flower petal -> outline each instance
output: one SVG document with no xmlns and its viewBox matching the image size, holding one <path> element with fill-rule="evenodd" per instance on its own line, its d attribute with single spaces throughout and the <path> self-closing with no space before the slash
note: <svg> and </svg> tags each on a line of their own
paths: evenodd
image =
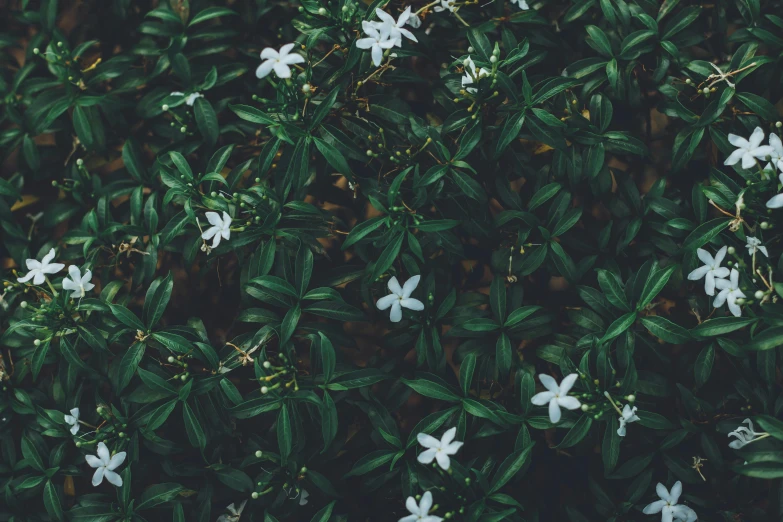
<svg viewBox="0 0 783 522">
<path fill-rule="evenodd" d="M 430 435 L 423 433 L 418 433 L 417 436 L 417 440 L 419 444 L 426 448 L 440 448 L 441 444 L 440 440 Z"/>
<path fill-rule="evenodd" d="M 104 442 L 99 442 L 97 449 L 97 453 L 98 459 L 99 457 L 105 466 L 110 460 L 111 456 L 107 447 Z"/>
<path fill-rule="evenodd" d="M 115 486 L 120 487 L 123 485 L 123 481 L 119 474 L 118 474 L 113 471 L 107 469 L 105 472 L 105 476 L 106 480 Z"/>
<path fill-rule="evenodd" d="M 539 379 L 542 385 L 548 390 L 555 393 L 559 393 L 560 389 L 555 379 L 547 374 L 539 374 Z"/>
<path fill-rule="evenodd" d="M 724 162 L 724 165 L 728 166 L 732 166 L 739 162 L 741 158 L 745 155 L 745 149 L 737 149 L 730 154 Z"/>
<path fill-rule="evenodd" d="M 262 50 L 260 57 L 263 60 L 278 60 L 280 56 L 277 50 L 270 47 L 267 47 Z"/>
<path fill-rule="evenodd" d="M 385 310 L 392 306 L 395 301 L 399 301 L 399 297 L 394 294 L 390 294 L 379 299 L 376 303 L 376 307 L 380 310 Z"/>
<path fill-rule="evenodd" d="M 419 503 L 419 510 L 421 516 L 426 516 L 431 508 L 433 504 L 433 499 L 432 495 L 430 491 L 426 491 L 423 495 Z"/>
<path fill-rule="evenodd" d="M 703 265 L 688 274 L 688 279 L 693 281 L 698 280 L 702 278 L 711 271 L 711 267 L 707 265 Z"/>
<path fill-rule="evenodd" d="M 402 298 L 409 298 L 417 287 L 420 281 L 421 277 L 419 274 L 408 279 L 405 283 L 402 288 Z"/>
<path fill-rule="evenodd" d="M 101 460 L 97 457 L 92 455 L 87 455 L 86 454 L 85 459 L 89 466 L 93 468 L 98 468 L 103 466 L 103 464 Z"/>
<path fill-rule="evenodd" d="M 681 481 L 677 481 L 672 487 L 669 492 L 669 502 L 672 504 L 676 504 L 678 501 L 682 493 L 682 485 Z"/>
<path fill-rule="evenodd" d="M 267 60 L 262 62 L 260 66 L 256 69 L 256 75 L 259 80 L 267 76 L 272 70 L 276 62 L 273 60 Z"/>
<path fill-rule="evenodd" d="M 457 431 L 456 427 L 452 427 L 443 434 L 440 441 L 441 446 L 444 447 L 450 444 L 454 439 L 456 435 L 456 431 Z"/>
<path fill-rule="evenodd" d="M 418 515 L 419 513 L 419 508 L 417 503 L 414 497 L 410 496 L 409 496 L 406 501 L 406 508 L 414 515 Z"/>
<path fill-rule="evenodd" d="M 291 77 L 291 71 L 288 65 L 282 62 L 276 62 L 273 68 L 274 71 L 277 76 L 282 79 L 286 79 Z"/>
<path fill-rule="evenodd" d="M 97 468 L 92 478 L 92 485 L 95 487 L 99 486 L 102 482 L 104 477 L 105 469 L 103 466 Z"/>
<path fill-rule="evenodd" d="M 424 304 L 420 301 L 416 299 L 410 298 L 400 300 L 400 305 L 405 308 L 416 311 L 424 310 Z"/>
<path fill-rule="evenodd" d="M 552 400 L 549 404 L 549 414 L 550 420 L 553 424 L 557 424 L 561 418 L 561 411 L 557 400 Z"/>
<path fill-rule="evenodd" d="M 666 500 L 658 500 L 647 505 L 643 510 L 643 514 L 655 514 L 660 512 L 666 504 Z"/>
<path fill-rule="evenodd" d="M 402 296 L 403 292 L 401 287 L 396 277 L 392 276 L 387 283 L 387 287 L 389 291 L 398 296 Z"/>
<path fill-rule="evenodd" d="M 50 250 L 44 257 L 41 261 L 41 264 L 45 266 L 45 265 L 49 264 L 53 260 L 55 256 L 55 252 L 54 248 L 51 248 Z"/>
<path fill-rule="evenodd" d="M 120 452 L 112 456 L 107 466 L 108 470 L 114 470 L 121 465 L 125 461 L 126 457 L 126 452 Z"/>
<path fill-rule="evenodd" d="M 766 203 L 766 207 L 771 209 L 783 207 L 783 194 L 779 194 L 775 196 L 774 196 Z"/>
<path fill-rule="evenodd" d="M 441 451 L 442 452 L 437 452 L 435 457 L 438 464 L 443 470 L 448 470 L 450 466 L 450 458 L 445 452 Z"/>
<path fill-rule="evenodd" d="M 671 501 L 670 500 L 670 497 L 668 489 L 661 483 L 656 484 L 656 493 L 660 498 L 661 499 L 667 502 Z"/>
<path fill-rule="evenodd" d="M 581 408 L 581 403 L 577 398 L 569 396 L 563 397 L 562 396 L 557 399 L 558 404 L 563 407 L 569 410 L 575 410 Z"/>
<path fill-rule="evenodd" d="M 402 317 L 402 309 L 399 300 L 396 300 L 392 305 L 390 315 L 390 322 L 397 322 L 401 321 Z"/>
<path fill-rule="evenodd" d="M 750 143 L 746 139 L 734 134 L 730 133 L 728 136 L 728 140 L 730 144 L 736 147 L 741 148 L 745 148 L 749 147 Z"/>
<path fill-rule="evenodd" d="M 565 377 L 561 382 L 559 387 L 560 395 L 563 396 L 567 394 L 573 386 L 578 378 L 578 374 L 572 373 Z"/>
<path fill-rule="evenodd" d="M 761 127 L 757 126 L 754 130 L 750 137 L 748 141 L 750 148 L 757 148 L 761 144 L 765 137 L 765 134 Z"/>
<path fill-rule="evenodd" d="M 556 396 L 554 392 L 545 391 L 547 392 L 541 392 L 535 395 L 531 398 L 531 402 L 535 405 L 540 406 L 547 404 Z"/>
<path fill-rule="evenodd" d="M 438 449 L 427 449 L 418 455 L 417 460 L 421 463 L 426 465 L 431 463 L 435 458 L 438 453 Z"/>
</svg>

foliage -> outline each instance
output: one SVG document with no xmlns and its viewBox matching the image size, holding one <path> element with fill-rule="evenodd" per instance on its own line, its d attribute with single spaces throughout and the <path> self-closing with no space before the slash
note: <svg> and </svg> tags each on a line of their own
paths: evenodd
<svg viewBox="0 0 783 522">
<path fill-rule="evenodd" d="M 0 2 L 1 177 L 0 183 L 0 521 L 386 521 L 408 516 L 404 499 L 430 492 L 436 506 L 429 514 L 459 521 L 658 520 L 641 510 L 656 499 L 655 484 L 685 483 L 681 501 L 705 520 L 778 520 L 783 514 L 783 400 L 780 364 L 783 341 L 783 217 L 772 199 L 779 191 L 783 40 L 780 2 L 753 0 L 721 2 L 595 0 L 522 2 L 303 0 L 293 3 L 258 0 L 18 0 Z M 409 4 L 413 16 L 399 47 L 384 48 L 381 63 L 357 43 L 381 8 L 396 19 Z M 579 376 L 570 396 L 582 404 L 552 423 L 538 375 Z M 448 470 L 419 462 L 418 434 L 440 437 L 452 426 L 463 446 L 451 452 Z M 128 457 L 116 468 L 123 485 L 92 485 L 86 458 L 101 444 Z M 725 246 L 725 273 L 714 280 L 729 310 L 690 274 Z M 303 60 L 257 78 L 261 50 L 290 44 Z M 399 323 L 375 305 L 394 288 L 392 278 L 410 290 Z M 746 162 L 725 163 L 758 126 L 766 143 Z M 634 405 L 638 420 L 617 413 Z M 79 422 L 65 419 L 77 407 Z"/>
</svg>

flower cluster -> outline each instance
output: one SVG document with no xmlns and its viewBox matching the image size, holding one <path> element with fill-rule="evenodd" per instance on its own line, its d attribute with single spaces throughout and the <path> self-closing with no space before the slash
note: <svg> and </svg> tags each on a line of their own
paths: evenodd
<svg viewBox="0 0 783 522">
<path fill-rule="evenodd" d="M 359 49 L 370 50 L 373 63 L 376 67 L 381 65 L 384 52 L 389 49 L 402 46 L 402 36 L 417 43 L 415 36 L 404 26 L 409 25 L 413 27 L 417 18 L 411 12 L 411 8 L 409 5 L 399 16 L 397 20 L 380 8 L 376 8 L 375 12 L 380 21 L 376 22 L 366 20 L 362 22 L 362 29 L 367 37 L 356 40 L 356 45 Z"/>
</svg>

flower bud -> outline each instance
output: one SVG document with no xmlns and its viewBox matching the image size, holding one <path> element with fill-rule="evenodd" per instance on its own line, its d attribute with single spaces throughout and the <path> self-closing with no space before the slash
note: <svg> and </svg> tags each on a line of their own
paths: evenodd
<svg viewBox="0 0 783 522">
<path fill-rule="evenodd" d="M 778 120 L 775 124 L 776 129 L 777 128 L 779 128 L 783 127 L 783 122 L 779 121 Z"/>
<path fill-rule="evenodd" d="M 251 495 L 251 496 L 254 500 L 259 498 L 259 494 L 257 492 L 253 492 Z M 301 6 L 300 9 L 302 9 Z"/>
<path fill-rule="evenodd" d="M 498 60 L 496 56 L 494 55 L 490 57 L 490 63 L 496 63 Z"/>
<path fill-rule="evenodd" d="M 469 48 L 468 46 L 468 51 L 469 53 L 473 53 L 474 51 L 474 49 L 471 45 Z"/>
<path fill-rule="evenodd" d="M 706 95 L 710 93 L 710 89 L 706 87 L 702 90 L 702 93 Z"/>
<path fill-rule="evenodd" d="M 765 221 L 760 224 L 761 228 L 765 230 L 769 228 L 770 228 L 770 223 Z"/>
<path fill-rule="evenodd" d="M 36 347 L 40 345 L 41 343 L 41 341 L 39 339 L 35 339 L 33 343 Z"/>
<path fill-rule="evenodd" d="M 261 389 L 261 393 L 263 394 L 267 394 L 269 390 L 268 387 L 264 386 L 262 386 Z"/>
<path fill-rule="evenodd" d="M 271 363 L 269 361 L 265 361 L 263 362 L 263 366 L 265 369 L 269 369 L 271 367 Z"/>
<path fill-rule="evenodd" d="M 257 458 L 261 458 L 263 456 L 263 452 L 260 450 L 259 450 L 255 452 L 255 457 Z"/>
<path fill-rule="evenodd" d="M 322 16 L 326 15 L 327 12 L 325 8 L 321 7 L 318 11 L 318 14 Z"/>
<path fill-rule="evenodd" d="M 170 107 L 169 106 L 168 104 L 163 104 L 162 106 L 162 110 L 164 111 L 168 111 Z"/>
<path fill-rule="evenodd" d="M 731 246 L 729 248 L 728 246 L 727 252 L 731 255 L 735 254 L 736 252 L 736 251 L 735 247 Z"/>
<path fill-rule="evenodd" d="M 765 295 L 763 291 L 761 290 L 759 290 L 755 292 L 754 297 L 757 299 L 762 299 L 764 296 Z"/>
</svg>

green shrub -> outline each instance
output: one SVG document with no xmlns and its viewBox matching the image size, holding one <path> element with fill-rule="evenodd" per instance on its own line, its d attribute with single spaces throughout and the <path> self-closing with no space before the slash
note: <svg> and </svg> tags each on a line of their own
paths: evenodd
<svg viewBox="0 0 783 522">
<path fill-rule="evenodd" d="M 22 0 L 1 2 L 0 85 L 2 89 L 0 215 L 0 521 L 461 521 L 772 521 L 783 517 L 783 401 L 780 359 L 783 336 L 781 96 L 782 2 L 645 0 L 372 2 L 304 0 L 299 4 L 258 0 Z"/>
</svg>

